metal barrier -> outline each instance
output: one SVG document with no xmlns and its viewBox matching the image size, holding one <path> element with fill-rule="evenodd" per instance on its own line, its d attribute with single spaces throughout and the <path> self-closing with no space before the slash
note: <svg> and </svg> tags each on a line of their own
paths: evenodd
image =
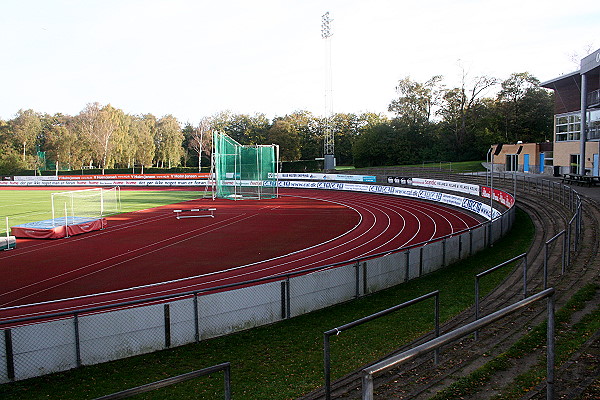
<svg viewBox="0 0 600 400">
<path fill-rule="evenodd" d="M 324 368 L 325 390 L 325 395 L 327 400 L 331 400 L 330 351 L 330 336 L 334 335 L 338 336 L 342 332 L 371 321 L 420 302 L 433 297 L 435 298 L 435 306 L 434 311 L 435 327 L 434 329 L 435 337 L 439 337 L 439 292 L 437 290 L 389 308 L 330 330 L 324 332 Z M 439 361 L 439 352 L 437 349 L 434 354 L 434 361 L 436 365 Z"/>
<path fill-rule="evenodd" d="M 209 375 L 216 372 L 224 371 L 224 400 L 231 400 L 230 375 L 230 363 L 226 362 L 199 370 L 194 371 L 144 385 L 122 391 L 94 399 L 97 400 L 112 400 L 128 398 L 132 397 L 136 395 L 145 393 L 186 381 L 203 376 Z"/>
<path fill-rule="evenodd" d="M 522 254 L 504 262 L 480 273 L 475 276 L 475 320 L 479 320 L 479 282 L 480 278 L 493 272 L 520 259 L 523 259 L 523 297 L 526 298 L 527 296 L 527 253 Z M 479 339 L 478 338 L 478 331 L 475 331 L 475 340 Z"/>
<path fill-rule="evenodd" d="M 561 256 L 562 262 L 561 273 L 564 274 L 565 272 L 566 254 L 566 250 L 567 246 L 566 241 L 567 238 L 565 229 L 550 239 L 545 242 L 544 251 L 544 270 L 543 285 L 544 289 L 547 288 L 548 280 L 548 260 L 549 256 L 548 251 L 549 246 L 562 236 L 563 238 L 562 254 Z"/>
<path fill-rule="evenodd" d="M 547 333 L 547 400 L 554 399 L 554 365 L 555 361 L 554 340 L 555 321 L 554 288 L 549 288 L 545 290 L 495 312 L 478 320 L 463 326 L 402 353 L 379 362 L 362 370 L 362 400 L 373 400 L 374 392 L 373 376 L 378 373 L 388 370 L 421 355 L 425 354 L 442 346 L 461 338 L 526 307 L 537 301 L 547 298 L 547 312 L 548 316 Z"/>
</svg>

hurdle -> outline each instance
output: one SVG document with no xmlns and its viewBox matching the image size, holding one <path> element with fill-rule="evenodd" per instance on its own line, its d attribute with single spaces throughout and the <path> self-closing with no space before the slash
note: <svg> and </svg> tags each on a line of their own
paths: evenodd
<svg viewBox="0 0 600 400">
<path fill-rule="evenodd" d="M 214 211 L 216 211 L 216 208 L 198 208 L 196 209 L 177 209 L 172 211 L 175 213 L 177 219 L 190 218 L 209 217 L 214 218 Z M 203 211 L 207 211 L 211 212 L 209 214 L 189 215 L 181 215 L 182 213 L 193 212 L 201 212 Z"/>
</svg>

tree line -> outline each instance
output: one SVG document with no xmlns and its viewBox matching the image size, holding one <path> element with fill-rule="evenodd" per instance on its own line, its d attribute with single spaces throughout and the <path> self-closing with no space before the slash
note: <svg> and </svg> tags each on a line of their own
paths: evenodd
<svg viewBox="0 0 600 400">
<path fill-rule="evenodd" d="M 173 167 L 178 166 L 209 167 L 212 132 L 217 131 L 227 134 L 242 144 L 279 144 L 282 161 L 312 160 L 323 156 L 323 132 L 328 124 L 335 134 L 335 154 L 338 165 L 372 166 L 412 164 L 427 161 L 463 161 L 484 159 L 491 143 L 539 142 L 553 139 L 553 93 L 539 87 L 538 79 L 526 72 L 513 74 L 504 81 L 484 76 L 469 80 L 464 73 L 459 87 L 446 88 L 442 76 L 435 76 L 425 82 L 417 82 L 408 77 L 399 81 L 396 88 L 397 96 L 390 102 L 387 113 L 336 113 L 328 121 L 307 111 L 298 111 L 271 119 L 264 114 L 237 114 L 226 111 L 203 117 L 197 125 L 180 123 L 172 114 L 158 118 L 151 114 L 131 115 L 111 105 L 89 104 L 76 116 L 60 114 L 51 115 L 38 113 L 32 110 L 19 110 L 13 119 L 0 122 L 0 174 L 9 175 L 22 170 L 39 169 L 43 153 L 47 164 L 66 170 L 89 168 Z M 495 96 L 485 96 L 493 91 Z"/>
</svg>

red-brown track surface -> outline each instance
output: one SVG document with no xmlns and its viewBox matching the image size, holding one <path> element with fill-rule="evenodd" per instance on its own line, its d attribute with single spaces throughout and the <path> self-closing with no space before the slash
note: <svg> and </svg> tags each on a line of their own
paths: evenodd
<svg viewBox="0 0 600 400">
<path fill-rule="evenodd" d="M 241 201 L 201 199 L 108 217 L 108 229 L 59 240 L 19 239 L 17 249 L 0 253 L 0 321 L 21 316 L 29 316 L 201 289 L 277 275 L 372 255 L 425 241 L 466 229 L 479 223 L 477 219 L 456 209 L 407 198 L 362 193 L 309 190 L 282 190 L 280 198 L 260 201 L 246 200 Z M 215 217 L 176 219 L 173 209 L 216 208 Z"/>
</svg>

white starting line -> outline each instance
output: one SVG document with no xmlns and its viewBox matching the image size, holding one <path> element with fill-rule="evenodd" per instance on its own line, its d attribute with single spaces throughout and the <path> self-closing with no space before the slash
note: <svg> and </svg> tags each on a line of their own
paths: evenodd
<svg viewBox="0 0 600 400">
<path fill-rule="evenodd" d="M 177 220 L 178 219 L 186 218 L 190 218 L 209 217 L 214 218 L 214 211 L 216 211 L 216 208 L 198 208 L 196 209 L 181 209 L 173 210 L 173 211 L 176 215 Z M 181 215 L 182 213 L 193 212 L 201 212 L 204 211 L 209 211 L 211 212 L 208 214 L 192 215 Z"/>
</svg>

